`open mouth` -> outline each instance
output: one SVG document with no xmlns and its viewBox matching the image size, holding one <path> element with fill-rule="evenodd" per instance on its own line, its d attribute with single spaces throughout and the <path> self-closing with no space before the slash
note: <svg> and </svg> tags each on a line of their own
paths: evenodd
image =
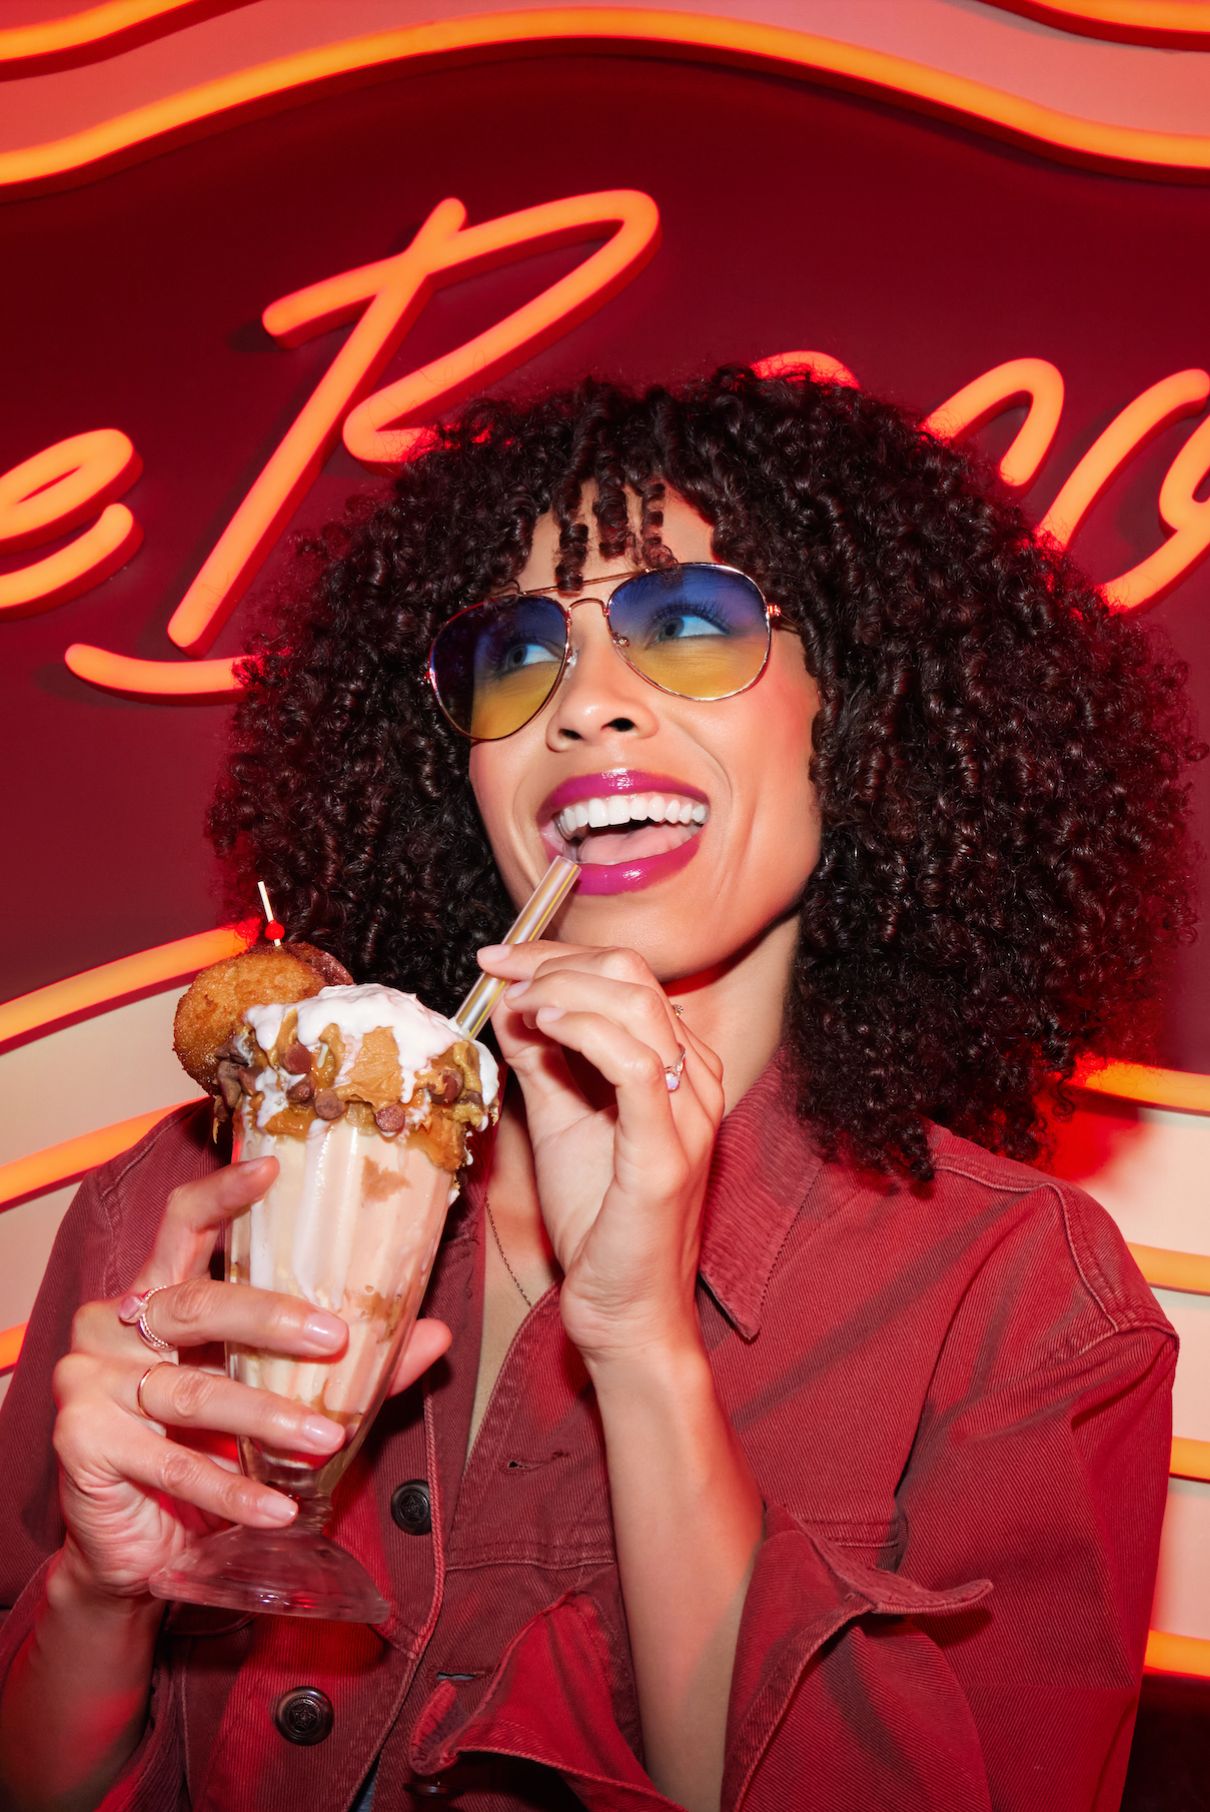
<svg viewBox="0 0 1210 1812">
<path fill-rule="evenodd" d="M 710 813 L 707 804 L 682 796 L 650 792 L 603 795 L 582 800 L 561 809 L 543 829 L 558 853 L 587 867 L 630 863 L 674 851 L 698 836 Z"/>
</svg>

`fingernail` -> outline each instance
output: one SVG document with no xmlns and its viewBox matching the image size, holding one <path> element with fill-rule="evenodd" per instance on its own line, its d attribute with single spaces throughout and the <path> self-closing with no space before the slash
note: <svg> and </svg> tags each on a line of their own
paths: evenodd
<svg viewBox="0 0 1210 1812">
<path fill-rule="evenodd" d="M 315 1446 L 330 1448 L 341 1443 L 344 1437 L 344 1429 L 340 1424 L 322 1415 L 316 1414 L 305 1417 L 301 1424 L 301 1433 L 306 1440 Z"/>
<path fill-rule="evenodd" d="M 519 981 L 508 986 L 504 992 L 504 998 L 511 1001 L 518 999 L 529 990 L 530 985 L 529 981 Z"/>
<path fill-rule="evenodd" d="M 298 1506 L 294 1501 L 274 1492 L 262 1498 L 259 1505 L 259 1511 L 264 1519 L 281 1526 L 293 1521 L 297 1514 Z"/>
<path fill-rule="evenodd" d="M 337 1346 L 342 1342 L 345 1332 L 344 1324 L 336 1317 L 322 1311 L 317 1311 L 306 1318 L 302 1331 L 305 1338 L 314 1344 L 330 1348 Z"/>
<path fill-rule="evenodd" d="M 552 1022 L 564 1017 L 564 1009 L 551 1005 L 545 1005 L 538 1008 L 534 1016 L 535 1020 L 543 1024 Z"/>
<path fill-rule="evenodd" d="M 488 961 L 499 961 L 511 951 L 512 947 L 506 944 L 489 944 L 479 948 L 477 953 L 479 957 Z"/>
</svg>

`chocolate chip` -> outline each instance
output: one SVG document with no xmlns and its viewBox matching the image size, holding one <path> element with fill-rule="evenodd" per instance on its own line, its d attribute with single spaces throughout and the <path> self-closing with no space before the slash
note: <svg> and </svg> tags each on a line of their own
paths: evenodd
<svg viewBox="0 0 1210 1812">
<path fill-rule="evenodd" d="M 319 1118 L 328 1121 L 333 1121 L 341 1117 L 345 1111 L 345 1103 L 334 1089 L 324 1089 L 317 1092 L 314 1097 L 314 1111 Z"/>
<path fill-rule="evenodd" d="M 300 1042 L 296 1041 L 288 1049 L 282 1059 L 283 1068 L 293 1074 L 304 1076 L 308 1074 L 312 1066 L 312 1053 Z"/>
<path fill-rule="evenodd" d="M 255 1070 L 247 1066 L 238 1068 L 236 1073 L 241 1086 L 249 1094 L 256 1092 L 260 1086 L 259 1078 Z"/>
<path fill-rule="evenodd" d="M 230 1059 L 223 1059 L 217 1066 L 218 1087 L 224 1103 L 228 1110 L 234 1112 L 239 1108 L 243 1093 L 239 1080 L 237 1067 Z"/>
<path fill-rule="evenodd" d="M 442 1072 L 439 1078 L 428 1090 L 432 1102 L 449 1106 L 458 1101 L 463 1091 L 463 1081 L 460 1073 L 456 1070 Z"/>
<path fill-rule="evenodd" d="M 374 1118 L 377 1126 L 384 1134 L 398 1134 L 406 1125 L 407 1114 L 404 1105 L 400 1103 L 387 1104 L 375 1111 Z"/>
<path fill-rule="evenodd" d="M 302 1105 L 311 1101 L 315 1094 L 315 1083 L 311 1077 L 305 1076 L 291 1086 L 287 1091 L 287 1101 L 297 1105 Z"/>
</svg>

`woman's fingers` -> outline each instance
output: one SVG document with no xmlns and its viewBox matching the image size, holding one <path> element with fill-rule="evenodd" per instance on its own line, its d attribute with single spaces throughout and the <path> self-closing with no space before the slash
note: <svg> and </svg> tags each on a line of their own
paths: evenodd
<svg viewBox="0 0 1210 1812">
<path fill-rule="evenodd" d="M 132 1287 L 139 1292 L 206 1272 L 222 1227 L 265 1195 L 278 1171 L 277 1159 L 265 1157 L 222 1167 L 201 1178 L 178 1187 L 171 1193 L 150 1255 Z"/>
<path fill-rule="evenodd" d="M 165 1428 L 200 1429 L 250 1437 L 272 1449 L 330 1455 L 344 1443 L 346 1430 L 339 1422 L 266 1389 L 253 1389 L 219 1373 L 164 1362 L 140 1369 L 127 1367 L 113 1394 L 131 1414 Z"/>
<path fill-rule="evenodd" d="M 99 1403 L 83 1397 L 62 1409 L 57 1419 L 53 1437 L 56 1454 L 66 1476 L 76 1490 L 104 1497 L 109 1487 L 133 1484 L 226 1520 L 258 1526 L 285 1526 L 297 1512 L 290 1498 L 225 1467 L 203 1453 L 168 1440 L 154 1423 L 140 1417 L 128 1417 L 114 1401 Z M 108 1426 L 113 1415 L 121 1416 L 121 1427 Z"/>
<path fill-rule="evenodd" d="M 342 1351 L 349 1333 L 343 1319 L 296 1297 L 198 1276 L 157 1289 L 142 1309 L 147 1328 L 170 1347 L 186 1350 L 226 1342 L 302 1357 L 331 1357 Z M 123 1304 L 92 1302 L 82 1306 L 73 1323 L 73 1348 L 82 1352 L 129 1356 L 147 1351 L 135 1326 L 124 1325 L 117 1313 Z"/>
<path fill-rule="evenodd" d="M 408 1388 L 449 1349 L 452 1339 L 451 1331 L 445 1323 L 433 1318 L 421 1318 L 417 1323 L 397 1363 L 390 1387 L 391 1394 L 395 1394 Z"/>
<path fill-rule="evenodd" d="M 660 1054 L 662 1064 L 676 1064 L 678 1043 L 677 1022 L 672 1015 L 665 997 L 655 986 L 569 968 L 541 971 L 526 983 L 513 984 L 505 993 L 506 1004 L 531 1024 L 540 1009 L 589 1012 L 612 1019 Z"/>
</svg>

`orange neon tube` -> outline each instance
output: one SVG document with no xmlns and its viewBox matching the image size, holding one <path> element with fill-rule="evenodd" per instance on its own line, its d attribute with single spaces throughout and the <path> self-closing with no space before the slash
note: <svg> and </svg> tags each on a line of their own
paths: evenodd
<svg viewBox="0 0 1210 1812">
<path fill-rule="evenodd" d="M 1131 1253 L 1150 1286 L 1199 1295 L 1210 1295 L 1210 1255 L 1186 1252 L 1128 1242 Z"/>
<path fill-rule="evenodd" d="M 1202 1481 L 1210 1481 L 1210 1441 L 1174 1436 L 1172 1443 L 1172 1454 L 1170 1466 L 1170 1476 Z"/>
<path fill-rule="evenodd" d="M 0 1046 L 34 1032 L 42 1032 L 59 1021 L 107 1009 L 126 997 L 194 974 L 200 969 L 246 949 L 256 933 L 253 921 L 242 927 L 229 926 L 199 933 L 138 952 L 66 978 L 0 1004 Z"/>
<path fill-rule="evenodd" d="M 122 1121 L 61 1143 L 0 1166 L 0 1208 L 24 1197 L 41 1193 L 78 1177 L 131 1147 L 167 1114 L 188 1103 L 182 1102 Z"/>
<path fill-rule="evenodd" d="M 150 103 L 57 140 L 23 147 L 0 155 L 0 187 L 58 183 L 141 151 L 153 142 L 196 130 L 201 124 L 339 77 L 417 58 L 508 50 L 540 43 L 623 43 L 637 50 L 708 52 L 870 90 L 1077 160 L 1128 167 L 1138 173 L 1178 172 L 1202 178 L 1210 172 L 1210 135 L 1173 133 L 1119 125 L 1068 114 L 973 80 L 887 53 L 779 26 L 637 7 L 551 7 L 421 24 L 298 52 Z"/>
<path fill-rule="evenodd" d="M 199 0 L 107 0 L 107 2 L 66 16 L 36 24 L 0 29 L 0 62 L 18 61 L 47 56 L 60 56 L 73 50 L 98 44 L 139 26 L 196 6 Z"/>
<path fill-rule="evenodd" d="M 1094 1059 L 1077 1069 L 1073 1085 L 1090 1092 L 1104 1094 L 1142 1104 L 1196 1113 L 1210 1113 L 1210 1076 L 1134 1063 Z"/>
<path fill-rule="evenodd" d="M 1205 0 L 989 0 L 1004 10 L 1038 19 L 1059 29 L 1079 31 L 1092 35 L 1154 45 L 1163 48 L 1199 48 L 1210 43 L 1210 4 Z"/>
</svg>

